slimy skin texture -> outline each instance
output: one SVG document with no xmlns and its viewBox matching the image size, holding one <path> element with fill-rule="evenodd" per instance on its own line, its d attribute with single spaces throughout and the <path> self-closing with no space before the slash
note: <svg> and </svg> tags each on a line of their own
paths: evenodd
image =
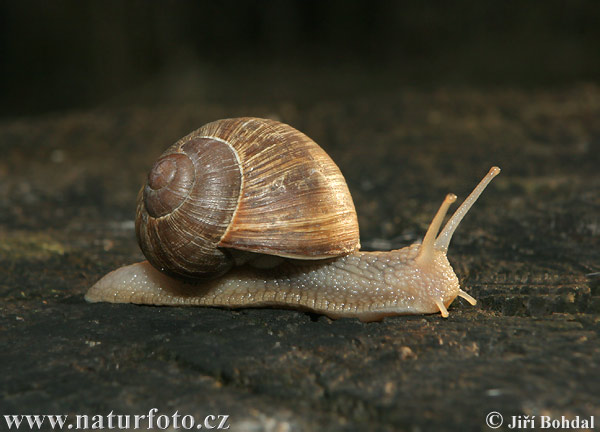
<svg viewBox="0 0 600 432">
<path fill-rule="evenodd" d="M 290 260 L 273 269 L 255 269 L 247 266 L 236 268 L 219 279 L 192 284 L 168 277 L 156 270 L 146 261 L 122 268 L 108 274 L 87 292 L 86 301 L 93 302 L 135 303 L 158 305 L 210 306 L 231 308 L 252 307 L 280 307 L 310 310 L 333 318 L 344 317 L 356 317 L 364 321 L 379 320 L 388 315 L 434 313 L 440 310 L 436 300 L 448 307 L 460 292 L 458 280 L 445 255 L 440 252 L 436 253 L 434 262 L 423 268 L 414 265 L 420 245 L 413 246 L 390 252 L 356 252 L 340 258 L 318 262 Z"/>
<path fill-rule="evenodd" d="M 85 297 L 88 302 L 102 302 L 181 306 L 193 305 L 232 308 L 255 307 L 269 307 L 290 308 L 316 312 L 333 318 L 354 317 L 364 321 L 376 321 L 391 315 L 440 313 L 444 317 L 448 317 L 447 308 L 459 295 L 475 306 L 476 300 L 460 289 L 458 280 L 446 256 L 452 236 L 460 222 L 489 183 L 501 170 L 497 167 L 493 167 L 460 206 L 439 233 L 441 225 L 449 207 L 457 199 L 454 194 L 447 195 L 430 225 L 422 243 L 389 252 L 354 252 L 340 257 L 322 260 L 306 260 L 286 259 L 275 267 L 258 269 L 246 264 L 235 268 L 216 279 L 190 282 L 171 277 L 154 268 L 147 261 L 123 267 L 108 274 L 90 288 Z"/>
</svg>

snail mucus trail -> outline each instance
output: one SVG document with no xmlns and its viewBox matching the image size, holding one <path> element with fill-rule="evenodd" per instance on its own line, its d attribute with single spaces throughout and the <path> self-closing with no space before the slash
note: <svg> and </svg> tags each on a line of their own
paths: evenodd
<svg viewBox="0 0 600 432">
<path fill-rule="evenodd" d="M 120 268 L 107 274 L 89 289 L 85 297 L 88 302 L 104 302 L 183 306 L 208 306 L 230 308 L 261 307 L 291 308 L 323 314 L 332 318 L 355 317 L 366 322 L 379 320 L 390 315 L 439 313 L 447 318 L 447 309 L 458 295 L 475 306 L 476 300 L 460 288 L 458 279 L 446 256 L 452 236 L 462 219 L 500 169 L 493 167 L 456 211 L 440 232 L 440 228 L 449 207 L 457 198 L 453 193 L 447 195 L 430 225 L 422 242 L 397 250 L 382 252 L 364 252 L 359 250 L 358 228 L 353 203 L 339 169 L 320 147 L 304 134 L 285 124 L 266 119 L 240 118 L 212 122 L 178 141 L 159 158 L 139 196 L 136 230 L 141 248 L 148 260 Z M 181 223 L 168 219 L 176 213 L 197 216 L 200 212 L 217 205 L 227 207 L 200 222 Z M 237 183 L 225 197 L 210 196 L 232 178 Z M 194 249 L 201 239 L 210 245 L 200 245 L 209 262 L 198 264 Z M 190 192 L 199 184 L 209 191 L 210 198 L 204 201 Z M 207 153 L 214 151 L 225 165 L 217 167 Z M 202 202 L 189 210 L 182 209 L 191 201 Z M 211 223 L 222 231 L 207 235 Z M 185 241 L 177 238 L 185 231 L 190 231 Z"/>
</svg>

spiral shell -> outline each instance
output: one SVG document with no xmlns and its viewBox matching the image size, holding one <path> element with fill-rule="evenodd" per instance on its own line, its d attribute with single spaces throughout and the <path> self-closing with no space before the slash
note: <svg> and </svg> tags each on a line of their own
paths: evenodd
<svg viewBox="0 0 600 432">
<path fill-rule="evenodd" d="M 224 273 L 234 265 L 234 250 L 301 259 L 318 259 L 336 257 L 359 249 L 359 229 L 353 202 L 342 174 L 328 155 L 310 138 L 288 125 L 272 120 L 253 118 L 235 118 L 211 122 L 181 139 L 160 156 L 149 173 L 147 182 L 138 195 L 136 232 L 141 249 L 153 266 L 166 273 L 187 278 L 210 278 Z"/>
</svg>

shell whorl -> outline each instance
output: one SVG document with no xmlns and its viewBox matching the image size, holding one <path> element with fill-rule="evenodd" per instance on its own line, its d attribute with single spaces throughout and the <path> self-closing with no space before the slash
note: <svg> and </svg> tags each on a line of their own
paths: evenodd
<svg viewBox="0 0 600 432">
<path fill-rule="evenodd" d="M 143 253 L 155 267 L 168 273 L 187 278 L 210 278 L 226 272 L 233 264 L 227 252 L 217 247 L 232 218 L 236 208 L 241 184 L 241 175 L 236 157 L 231 147 L 222 141 L 200 137 L 190 137 L 179 142 L 161 156 L 148 175 L 148 181 L 140 193 L 136 222 L 136 233 Z"/>
<path fill-rule="evenodd" d="M 143 198 L 149 215 L 155 218 L 161 217 L 173 212 L 186 200 L 190 193 L 195 181 L 195 168 L 191 159 L 185 154 L 176 153 L 163 156 L 155 163 L 148 176 L 148 180 L 143 190 Z"/>
<path fill-rule="evenodd" d="M 271 120 L 252 118 L 235 118 L 216 121 L 208 124 L 178 141 L 159 158 L 148 175 L 148 182 L 139 193 L 136 223 L 136 231 L 142 251 L 154 267 L 167 273 L 187 278 L 210 278 L 226 272 L 233 264 L 229 249 L 294 258 L 312 259 L 327 258 L 346 254 L 359 248 L 358 224 L 351 197 L 341 172 L 325 152 L 308 137 L 290 126 Z"/>
</svg>

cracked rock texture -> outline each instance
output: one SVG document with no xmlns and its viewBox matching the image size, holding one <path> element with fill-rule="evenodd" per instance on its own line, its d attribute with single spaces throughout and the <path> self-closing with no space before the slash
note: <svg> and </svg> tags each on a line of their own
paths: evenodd
<svg viewBox="0 0 600 432">
<path fill-rule="evenodd" d="M 0 374 L 1 414 L 144 414 L 156 407 L 160 414 L 229 415 L 230 430 L 298 431 L 303 430 L 487 430 L 484 417 L 491 411 L 513 415 L 600 416 L 600 121 L 600 88 L 591 84 L 546 91 L 445 89 L 433 91 L 401 91 L 296 105 L 292 102 L 268 105 L 190 105 L 81 111 L 2 121 L 0 125 Z M 143 259 L 135 242 L 133 219 L 136 193 L 154 159 L 172 142 L 210 120 L 244 115 L 276 117 L 306 133 L 325 148 L 342 169 L 355 200 L 365 250 L 403 247 L 420 239 L 446 193 L 453 192 L 463 198 L 493 164 L 503 169 L 457 230 L 448 255 L 464 289 L 480 301 L 475 308 L 458 298 L 451 307 L 448 320 L 437 315 L 386 318 L 383 322 L 364 324 L 354 319 L 336 320 L 289 310 L 152 307 L 86 303 L 82 296 L 91 284 L 112 268 Z"/>
</svg>

